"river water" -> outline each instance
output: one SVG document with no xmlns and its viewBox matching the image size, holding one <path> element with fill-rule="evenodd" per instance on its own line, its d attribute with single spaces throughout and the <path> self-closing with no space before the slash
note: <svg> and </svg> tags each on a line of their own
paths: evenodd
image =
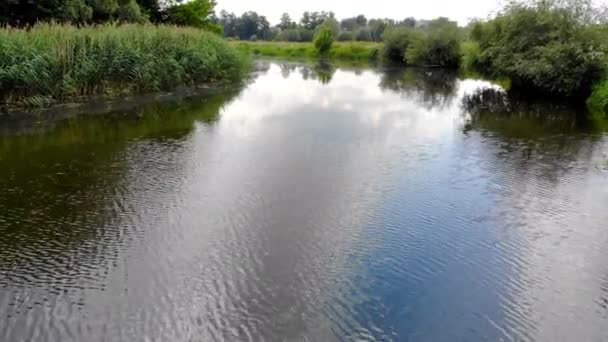
<svg viewBox="0 0 608 342">
<path fill-rule="evenodd" d="M 0 341 L 464 341 L 607 341 L 608 335 L 608 137 L 603 123 L 584 119 L 576 110 L 562 105 L 516 101 L 505 96 L 496 85 L 437 70 L 355 68 L 260 61 L 259 69 L 245 86 L 210 95 L 99 115 L 78 115 L 44 123 L 8 121 L 0 129 Z"/>
</svg>

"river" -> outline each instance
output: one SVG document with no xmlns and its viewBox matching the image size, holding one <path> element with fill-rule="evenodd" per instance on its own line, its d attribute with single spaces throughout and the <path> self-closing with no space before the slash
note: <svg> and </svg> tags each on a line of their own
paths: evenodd
<svg viewBox="0 0 608 342">
<path fill-rule="evenodd" d="M 263 61 L 248 83 L 237 89 L 98 115 L 77 115 L 55 120 L 11 120 L 0 127 L 0 341 L 434 341 L 607 341 L 608 335 L 608 136 L 602 123 L 587 120 L 576 110 L 564 105 L 510 100 L 497 85 L 440 70 L 359 68 Z"/>
</svg>

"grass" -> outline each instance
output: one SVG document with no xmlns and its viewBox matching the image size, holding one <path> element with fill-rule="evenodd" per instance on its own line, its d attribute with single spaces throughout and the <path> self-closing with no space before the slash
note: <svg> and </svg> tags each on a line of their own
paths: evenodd
<svg viewBox="0 0 608 342">
<path fill-rule="evenodd" d="M 319 56 L 312 43 L 271 42 L 231 41 L 230 45 L 243 52 L 257 56 L 288 58 L 318 58 Z M 377 58 L 381 44 L 369 42 L 335 42 L 333 45 L 328 57 L 333 60 L 354 61 L 372 61 Z"/>
<path fill-rule="evenodd" d="M 238 80 L 244 75 L 247 63 L 245 58 L 218 36 L 198 29 L 148 25 L 107 25 L 78 28 L 70 25 L 50 24 L 40 24 L 30 29 L 0 28 L 0 107 L 21 106 L 40 106 L 94 96 L 118 96 L 168 90 L 181 86 L 194 86 L 203 84 Z"/>
</svg>

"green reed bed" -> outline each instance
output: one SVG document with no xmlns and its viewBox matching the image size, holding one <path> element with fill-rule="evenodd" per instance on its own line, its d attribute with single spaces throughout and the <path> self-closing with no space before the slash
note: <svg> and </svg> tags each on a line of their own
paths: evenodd
<svg viewBox="0 0 608 342">
<path fill-rule="evenodd" d="M 41 24 L 30 29 L 0 28 L 0 106 L 23 105 L 41 106 L 56 102 L 62 102 L 94 96 L 120 96 L 140 93 L 170 90 L 178 87 L 239 80 L 244 74 L 247 64 L 245 58 L 222 39 L 213 34 L 198 29 L 167 26 L 141 25 L 108 25 L 77 28 L 69 25 Z"/>
</svg>

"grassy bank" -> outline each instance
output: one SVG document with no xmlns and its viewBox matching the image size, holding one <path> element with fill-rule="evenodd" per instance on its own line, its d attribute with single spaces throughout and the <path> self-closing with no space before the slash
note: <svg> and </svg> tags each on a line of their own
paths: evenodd
<svg viewBox="0 0 608 342">
<path fill-rule="evenodd" d="M 202 84 L 238 80 L 246 70 L 246 59 L 219 37 L 198 29 L 148 25 L 109 25 L 79 28 L 67 25 L 41 24 L 28 30 L 8 28 L 0 28 L 0 106 L 42 106 L 58 102 L 70 101 L 93 96 L 117 96 L 167 90 L 180 86 L 194 86 Z"/>
<path fill-rule="evenodd" d="M 266 42 L 233 41 L 228 44 L 245 53 L 258 56 L 288 58 L 318 58 L 319 56 L 317 51 L 312 43 L 273 42 Z M 328 56 L 331 59 L 349 61 L 371 61 L 377 59 L 381 44 L 369 42 L 338 42 L 334 43 Z"/>
</svg>

